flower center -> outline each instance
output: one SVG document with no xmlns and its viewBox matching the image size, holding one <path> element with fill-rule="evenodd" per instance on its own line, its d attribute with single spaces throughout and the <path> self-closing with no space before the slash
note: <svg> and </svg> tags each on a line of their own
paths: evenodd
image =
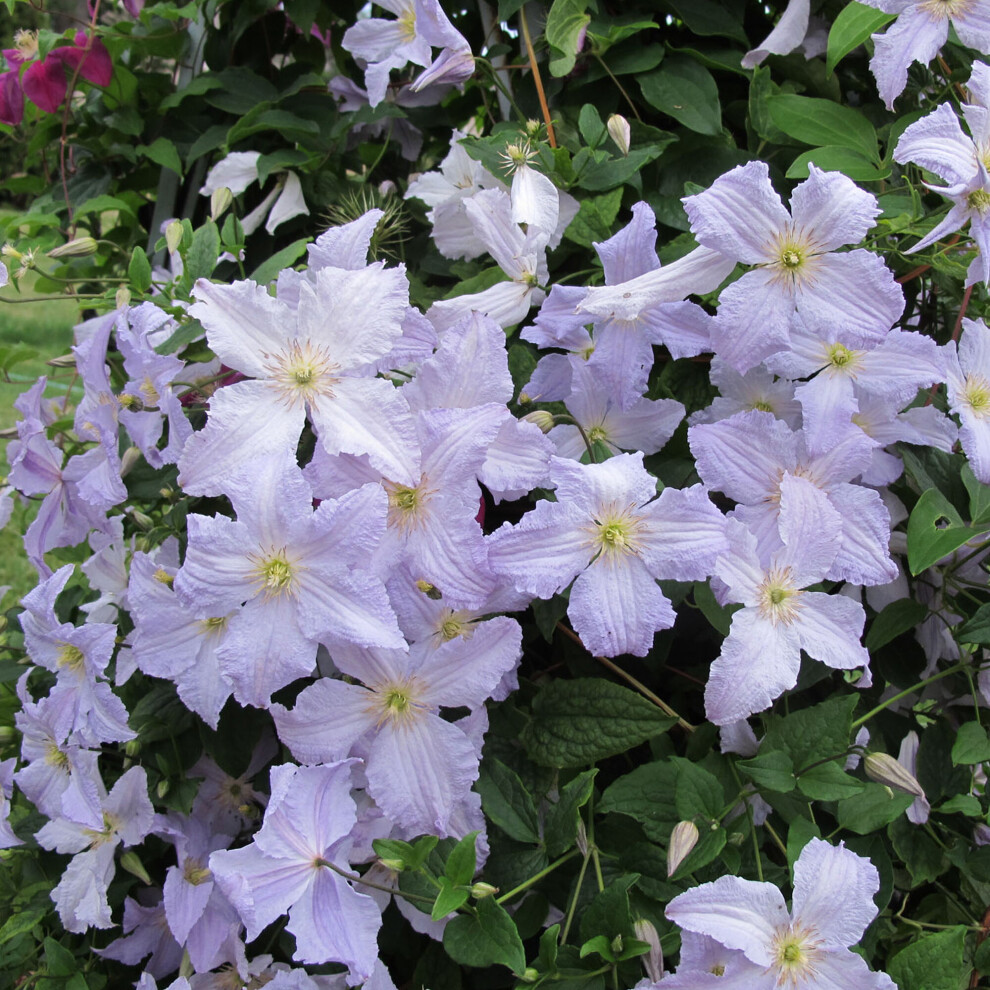
<svg viewBox="0 0 990 990">
<path fill-rule="evenodd" d="M 990 417 L 990 382 L 983 375 L 971 374 L 966 377 L 961 393 L 962 402 L 967 406 L 976 417 L 983 419 Z"/>
<path fill-rule="evenodd" d="M 520 143 L 509 143 L 503 152 L 499 154 L 500 160 L 508 170 L 514 171 L 527 166 L 537 155 L 528 140 Z"/>
<path fill-rule="evenodd" d="M 920 5 L 920 9 L 927 13 L 931 19 L 937 21 L 952 17 L 956 17 L 966 12 L 972 5 L 973 0 L 926 0 Z"/>
<path fill-rule="evenodd" d="M 835 343 L 828 348 L 827 355 L 829 364 L 833 367 L 839 369 L 843 368 L 855 360 L 856 354 L 852 351 L 840 343 Z"/>
<path fill-rule="evenodd" d="M 46 744 L 45 762 L 57 770 L 65 772 L 69 770 L 69 758 L 52 740 Z"/>
<path fill-rule="evenodd" d="M 293 594 L 297 568 L 294 563 L 288 560 L 285 548 L 277 550 L 271 549 L 267 555 L 258 559 L 255 569 L 256 578 L 266 599 L 279 597 Z M 227 621 L 218 617 L 212 617 L 204 620 L 203 625 L 209 624 L 213 631 L 217 630 L 218 624 Z"/>
<path fill-rule="evenodd" d="M 117 819 L 105 810 L 103 813 L 103 830 L 87 829 L 83 829 L 84 833 L 90 840 L 90 849 L 96 848 L 105 844 L 108 842 L 113 841 L 117 827 L 119 823 Z"/>
<path fill-rule="evenodd" d="M 753 403 L 751 407 L 754 410 L 772 413 L 775 411 L 771 403 L 764 399 L 760 399 Z"/>
<path fill-rule="evenodd" d="M 37 32 L 29 30 L 18 30 L 14 36 L 14 46 L 24 61 L 30 60 L 37 57 L 39 49 Z"/>
<path fill-rule="evenodd" d="M 59 668 L 67 668 L 71 671 L 76 672 L 82 669 L 84 665 L 84 653 L 77 647 L 68 643 L 61 643 L 59 651 L 56 660 L 56 666 Z"/>
<path fill-rule="evenodd" d="M 608 438 L 608 434 L 604 426 L 599 425 L 590 428 L 587 432 L 589 440 L 593 443 L 598 442 L 607 442 Z"/>
<path fill-rule="evenodd" d="M 800 267 L 803 261 L 802 253 L 796 248 L 792 247 L 787 247 L 781 252 L 780 261 L 787 269 L 795 269 Z"/>
<path fill-rule="evenodd" d="M 387 481 L 383 483 L 388 496 L 387 526 L 402 531 L 408 531 L 420 525 L 426 516 L 426 509 L 435 490 L 427 489 L 425 476 L 418 486 L 412 487 Z"/>
<path fill-rule="evenodd" d="M 774 569 L 767 572 L 758 592 L 758 608 L 760 616 L 775 626 L 779 623 L 788 625 L 795 620 L 801 607 L 799 600 L 804 593 L 802 590 L 795 588 L 790 568 Z"/>
<path fill-rule="evenodd" d="M 314 345 L 308 341 L 292 341 L 284 351 L 270 358 L 265 367 L 270 379 L 287 402 L 292 405 L 302 402 L 311 402 L 320 397 L 333 398 L 333 387 L 339 379 L 335 375 L 340 366 L 332 361 L 328 349 Z"/>
<path fill-rule="evenodd" d="M 153 579 L 157 582 L 164 584 L 168 586 L 172 586 L 175 577 L 162 568 L 158 568 L 153 575 Z"/>
<path fill-rule="evenodd" d="M 415 8 L 411 2 L 408 7 L 398 16 L 398 22 L 403 39 L 403 43 L 407 44 L 415 41 L 416 37 L 416 13 Z"/>
<path fill-rule="evenodd" d="M 595 519 L 592 531 L 592 545 L 595 549 L 596 556 L 603 555 L 613 557 L 638 554 L 640 550 L 638 536 L 639 528 L 642 518 L 633 514 L 635 506 L 631 505 L 620 508 L 612 504 L 602 507 L 599 518 Z"/>
<path fill-rule="evenodd" d="M 183 869 L 183 878 L 193 886 L 197 886 L 213 878 L 209 868 L 204 867 L 194 858 L 187 859 Z"/>
<path fill-rule="evenodd" d="M 157 406 L 160 400 L 160 394 L 151 380 L 149 376 L 145 376 L 143 381 L 139 388 L 139 390 L 145 400 L 145 405 Z"/>
<path fill-rule="evenodd" d="M 408 726 L 428 710 L 428 706 L 418 700 L 424 686 L 413 677 L 402 681 L 394 681 L 378 686 L 372 693 L 371 710 L 377 714 L 377 728 L 383 726 L 386 722 Z"/>
<path fill-rule="evenodd" d="M 967 205 L 981 216 L 984 216 L 990 209 L 990 192 L 984 189 L 978 189 L 968 195 L 967 200 Z"/>
</svg>

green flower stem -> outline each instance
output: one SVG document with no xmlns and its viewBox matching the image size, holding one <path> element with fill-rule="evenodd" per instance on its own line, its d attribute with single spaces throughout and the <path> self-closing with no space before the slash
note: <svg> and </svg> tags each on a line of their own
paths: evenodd
<svg viewBox="0 0 990 990">
<path fill-rule="evenodd" d="M 501 904 L 511 899 L 518 894 L 527 889 L 568 861 L 580 854 L 576 848 L 568 852 L 522 883 L 496 898 L 496 903 Z"/>
<path fill-rule="evenodd" d="M 577 879 L 574 893 L 571 899 L 565 919 L 564 927 L 561 931 L 559 944 L 566 944 L 567 939 L 574 917 L 580 892 L 582 888 L 590 856 L 590 851 L 588 855 L 584 857 Z"/>
<path fill-rule="evenodd" d="M 963 663 L 959 663 L 913 685 L 909 688 L 902 691 L 883 702 L 858 719 L 852 722 L 851 728 L 855 729 L 862 725 L 874 716 L 899 700 L 913 693 L 923 687 L 961 670 L 967 665 Z"/>
<path fill-rule="evenodd" d="M 348 872 L 341 869 L 328 861 L 324 861 L 324 865 L 342 877 L 352 882 L 361 884 L 393 895 L 402 897 L 408 900 L 415 900 L 431 904 L 434 903 L 433 899 L 425 896 L 404 892 L 399 889 L 376 883 L 365 879 L 360 875 Z"/>
</svg>

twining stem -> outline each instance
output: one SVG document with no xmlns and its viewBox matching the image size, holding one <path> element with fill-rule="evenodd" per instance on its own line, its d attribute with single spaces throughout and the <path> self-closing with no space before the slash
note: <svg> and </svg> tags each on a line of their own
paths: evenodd
<svg viewBox="0 0 990 990">
<path fill-rule="evenodd" d="M 590 856 L 590 850 L 589 854 L 584 857 L 577 879 L 574 894 L 569 905 L 563 929 L 561 931 L 559 943 L 566 944 L 567 939 L 571 925 L 573 921 L 578 899 L 582 888 Z"/>
<path fill-rule="evenodd" d="M 669 716 L 677 719 L 680 727 L 690 733 L 695 731 L 696 727 L 681 717 L 672 707 L 630 674 L 609 659 L 595 655 L 594 659 L 601 663 L 618 675 Z M 584 645 L 577 634 L 561 622 L 557 622 L 557 628 L 578 644 Z"/>
<path fill-rule="evenodd" d="M 578 849 L 573 849 L 522 883 L 496 898 L 496 903 L 501 904 L 527 889 L 563 864 L 579 854 Z"/>
<path fill-rule="evenodd" d="M 519 8 L 519 16 L 530 65 L 532 72 L 542 113 L 547 130 L 548 141 L 552 149 L 557 147 L 555 133 L 539 69 L 525 12 L 525 6 Z"/>
<path fill-rule="evenodd" d="M 961 670 L 967 664 L 959 663 L 915 684 L 887 699 L 860 718 L 853 721 L 850 728 L 855 729 L 862 725 L 875 715 L 897 701 L 932 683 Z"/>
</svg>

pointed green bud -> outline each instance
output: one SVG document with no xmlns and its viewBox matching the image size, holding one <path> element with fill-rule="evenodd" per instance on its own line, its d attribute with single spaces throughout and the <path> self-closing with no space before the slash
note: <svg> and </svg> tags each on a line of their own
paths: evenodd
<svg viewBox="0 0 990 990">
<path fill-rule="evenodd" d="M 527 967 L 524 971 L 523 975 L 520 978 L 523 983 L 535 983 L 540 976 L 539 971 L 532 967 Z"/>
<path fill-rule="evenodd" d="M 151 885 L 152 881 L 137 853 L 133 850 L 127 850 L 120 856 L 120 864 L 125 870 L 138 878 L 147 885 Z"/>
<path fill-rule="evenodd" d="M 864 760 L 864 770 L 867 776 L 872 780 L 889 787 L 917 797 L 925 798 L 924 791 L 917 779 L 893 757 L 885 753 L 868 753 Z"/>
<path fill-rule="evenodd" d="M 473 884 L 471 888 L 471 896 L 476 900 L 481 900 L 498 892 L 499 888 L 485 882 L 481 881 Z"/>
<path fill-rule="evenodd" d="M 92 236 L 84 236 L 83 237 L 75 238 L 58 247 L 55 248 L 48 252 L 48 257 L 55 258 L 81 256 L 86 256 L 95 253 L 98 247 L 97 242 Z"/>
<path fill-rule="evenodd" d="M 522 418 L 527 421 L 536 424 L 544 434 L 548 434 L 555 424 L 554 417 L 552 413 L 546 410 L 535 410 L 532 412 L 525 414 Z"/>
<path fill-rule="evenodd" d="M 692 821 L 679 821 L 672 830 L 667 852 L 667 877 L 672 876 L 696 845 L 699 839 L 699 829 Z"/>
</svg>

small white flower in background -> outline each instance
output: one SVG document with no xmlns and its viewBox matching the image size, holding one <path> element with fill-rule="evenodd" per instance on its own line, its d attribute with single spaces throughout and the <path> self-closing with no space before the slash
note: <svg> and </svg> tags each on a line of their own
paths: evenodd
<svg viewBox="0 0 990 990">
<path fill-rule="evenodd" d="M 246 235 L 251 235 L 265 219 L 265 230 L 271 234 L 283 223 L 296 216 L 310 213 L 303 197 L 300 180 L 294 172 L 288 171 L 278 178 L 276 185 L 253 211 L 240 221 Z M 259 152 L 232 152 L 211 169 L 200 191 L 200 195 L 212 197 L 219 190 L 225 188 L 234 196 L 241 194 L 253 183 L 259 180 L 258 162 L 261 156 Z"/>
</svg>

